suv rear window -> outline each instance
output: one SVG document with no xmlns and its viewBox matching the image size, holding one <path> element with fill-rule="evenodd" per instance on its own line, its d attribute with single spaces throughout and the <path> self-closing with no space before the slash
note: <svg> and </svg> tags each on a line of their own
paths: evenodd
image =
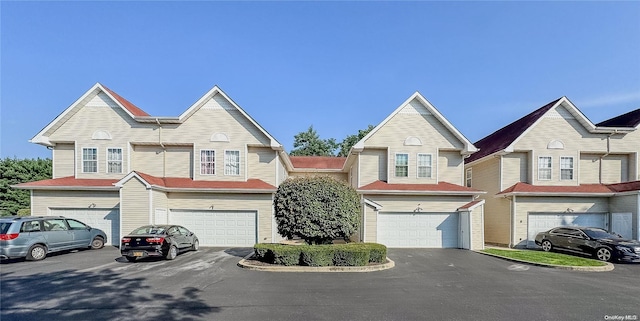
<svg viewBox="0 0 640 321">
<path fill-rule="evenodd" d="M 10 227 L 12 223 L 10 222 L 3 222 L 1 223 L 0 224 L 0 234 L 6 234 Z"/>
</svg>

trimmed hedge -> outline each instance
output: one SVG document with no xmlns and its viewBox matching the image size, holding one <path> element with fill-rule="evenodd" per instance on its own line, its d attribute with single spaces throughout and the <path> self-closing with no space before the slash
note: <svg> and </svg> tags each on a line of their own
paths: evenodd
<svg viewBox="0 0 640 321">
<path fill-rule="evenodd" d="M 385 245 L 374 243 L 353 243 L 333 245 L 290 245 L 266 243 L 259 243 L 254 246 L 255 258 L 266 263 L 290 266 L 292 265 L 315 266 L 364 266 L 370 263 L 384 263 L 386 259 L 387 249 Z"/>
</svg>

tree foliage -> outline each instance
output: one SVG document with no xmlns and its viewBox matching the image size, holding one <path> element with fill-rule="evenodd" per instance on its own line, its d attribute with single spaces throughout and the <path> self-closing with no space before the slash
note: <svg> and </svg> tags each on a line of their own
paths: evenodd
<svg viewBox="0 0 640 321">
<path fill-rule="evenodd" d="M 293 177 L 286 180 L 279 186 L 274 198 L 275 217 L 278 225 L 278 232 L 286 238 L 300 237 L 309 244 L 329 244 L 334 239 L 342 238 L 347 239 L 358 231 L 360 222 L 359 217 L 361 206 L 359 197 L 354 189 L 342 182 L 327 176 L 316 176 L 312 177 Z"/>
<path fill-rule="evenodd" d="M 348 135 L 340 144 L 340 150 L 337 156 L 344 157 L 348 156 L 350 149 L 354 145 L 368 134 L 376 126 L 370 125 L 366 128 L 368 129 L 359 130 L 357 134 L 353 135 Z"/>
<path fill-rule="evenodd" d="M 0 160 L 0 215 L 16 215 L 19 210 L 28 210 L 30 207 L 30 192 L 27 190 L 20 190 L 12 188 L 9 186 L 21 183 L 52 178 L 52 163 L 51 159 L 26 159 L 6 158 Z"/>
<path fill-rule="evenodd" d="M 311 125 L 308 130 L 304 132 L 301 132 L 294 136 L 294 148 L 289 155 L 296 156 L 334 156 L 334 152 L 339 146 L 334 138 L 325 139 L 321 139 Z"/>
</svg>

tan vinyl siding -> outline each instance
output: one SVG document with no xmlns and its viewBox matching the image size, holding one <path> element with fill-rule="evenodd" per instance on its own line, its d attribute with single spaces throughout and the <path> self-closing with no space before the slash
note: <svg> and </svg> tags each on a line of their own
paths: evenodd
<svg viewBox="0 0 640 321">
<path fill-rule="evenodd" d="M 436 167 L 439 169 L 437 180 L 459 185 L 464 185 L 464 176 L 463 174 L 464 162 L 460 152 L 456 151 L 448 152 L 450 151 L 439 151 L 438 164 Z"/>
<path fill-rule="evenodd" d="M 575 213 L 602 213 L 609 212 L 608 203 L 608 198 L 584 197 L 585 198 L 573 197 L 528 197 L 518 196 L 516 200 L 515 231 L 515 240 L 517 245 L 527 240 L 528 222 L 528 214 L 531 212 L 544 212 L 561 213 L 566 212 L 568 208 Z"/>
<path fill-rule="evenodd" d="M 282 182 L 288 178 L 288 171 L 287 171 L 285 166 L 281 157 L 279 154 L 277 163 L 278 165 L 278 178 L 277 185 L 275 186 L 279 186 Z"/>
<path fill-rule="evenodd" d="M 134 177 L 126 182 L 121 189 L 121 202 L 120 211 L 121 217 L 122 235 L 129 233 L 138 227 L 151 223 L 150 218 L 150 200 L 150 192 L 141 181 Z"/>
<path fill-rule="evenodd" d="M 193 147 L 180 147 L 170 146 L 172 147 L 167 147 L 164 155 L 166 167 L 164 171 L 166 177 L 193 177 Z"/>
<path fill-rule="evenodd" d="M 168 198 L 166 193 L 161 191 L 153 190 L 152 192 L 152 196 L 153 208 L 155 212 L 155 209 L 168 209 Z"/>
<path fill-rule="evenodd" d="M 364 221 L 365 231 L 364 242 L 377 242 L 377 211 L 373 208 L 368 205 L 364 205 L 364 214 L 365 216 Z"/>
<path fill-rule="evenodd" d="M 471 225 L 472 239 L 471 250 L 480 250 L 484 248 L 484 227 L 483 223 L 484 219 L 483 215 L 484 211 L 484 206 L 477 206 L 474 210 L 470 212 Z"/>
<path fill-rule="evenodd" d="M 53 156 L 53 178 L 67 177 L 75 175 L 75 148 L 74 144 L 69 144 L 57 143 L 52 152 Z"/>
<path fill-rule="evenodd" d="M 581 154 L 580 158 L 579 171 L 580 175 L 579 178 L 580 184 L 596 184 L 600 183 L 600 155 L 590 154 Z"/>
<path fill-rule="evenodd" d="M 120 199 L 118 191 L 60 191 L 38 190 L 33 190 L 33 198 L 32 211 L 31 215 L 36 216 L 43 216 L 50 215 L 49 209 L 54 208 L 87 208 L 91 207 L 100 208 L 119 208 Z"/>
<path fill-rule="evenodd" d="M 420 212 L 438 212 L 442 213 L 447 212 L 454 212 L 460 207 L 472 201 L 472 196 L 434 196 L 428 195 L 424 196 L 408 195 L 363 195 L 363 197 L 381 205 L 382 207 L 381 211 L 388 212 L 412 212 L 420 207 Z"/>
<path fill-rule="evenodd" d="M 365 149 L 360 154 L 358 160 L 360 163 L 360 187 L 371 183 L 378 180 L 387 181 L 387 150 L 383 149 Z"/>
<path fill-rule="evenodd" d="M 276 162 L 278 162 L 276 152 L 270 148 L 259 148 L 249 147 L 248 152 L 248 178 L 257 178 L 275 186 L 279 183 L 276 182 Z"/>
<path fill-rule="evenodd" d="M 201 193 L 169 193 L 168 198 L 169 208 L 172 210 L 180 209 L 187 210 L 212 210 L 253 211 L 257 211 L 258 215 L 258 241 L 262 243 L 271 242 L 272 236 L 272 194 L 223 194 Z"/>
<path fill-rule="evenodd" d="M 528 164 L 529 154 L 524 152 L 515 152 L 502 156 L 502 163 L 503 161 L 502 170 L 502 180 L 503 186 L 511 186 L 519 182 L 528 182 Z"/>
<path fill-rule="evenodd" d="M 629 166 L 628 155 L 608 155 L 602 159 L 602 183 L 607 184 L 624 182 L 628 181 Z"/>
<path fill-rule="evenodd" d="M 638 159 L 640 151 L 640 128 L 637 127 L 635 131 L 628 134 L 622 135 L 613 135 L 610 140 L 610 148 L 612 153 L 630 153 L 631 155 L 629 161 L 630 170 L 629 173 L 629 180 L 632 181 L 636 180 L 640 180 L 640 165 Z"/>
<path fill-rule="evenodd" d="M 358 159 L 356 159 L 356 160 L 350 168 L 348 173 L 349 177 L 349 182 L 350 186 L 357 189 L 359 186 L 358 182 L 359 174 L 359 166 Z"/>
<path fill-rule="evenodd" d="M 131 159 L 132 165 L 132 170 L 138 171 L 150 175 L 161 177 L 165 177 L 164 158 L 163 148 L 159 146 L 145 146 L 137 145 L 132 147 L 132 155 Z M 188 168 L 188 164 L 182 164 L 181 167 Z"/>
</svg>

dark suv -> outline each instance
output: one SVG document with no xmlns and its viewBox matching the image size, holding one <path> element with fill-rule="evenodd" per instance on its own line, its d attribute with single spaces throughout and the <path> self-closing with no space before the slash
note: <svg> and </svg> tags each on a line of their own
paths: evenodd
<svg viewBox="0 0 640 321">
<path fill-rule="evenodd" d="M 550 251 L 554 249 L 564 250 L 578 253 L 590 255 L 600 260 L 605 261 L 615 260 L 629 262 L 640 262 L 640 242 L 633 240 L 625 239 L 616 234 L 612 234 L 601 228 L 585 227 L 557 227 L 548 231 L 537 234 L 535 241 L 536 244 L 541 246 L 544 251 Z"/>
<path fill-rule="evenodd" d="M 98 249 L 102 248 L 107 240 L 107 236 L 102 230 L 91 227 L 77 220 L 58 216 L 30 216 L 26 217 L 10 217 L 0 218 L 0 259 L 20 258 L 24 257 L 28 260 L 43 260 L 48 253 L 65 250 L 84 248 Z"/>
</svg>

